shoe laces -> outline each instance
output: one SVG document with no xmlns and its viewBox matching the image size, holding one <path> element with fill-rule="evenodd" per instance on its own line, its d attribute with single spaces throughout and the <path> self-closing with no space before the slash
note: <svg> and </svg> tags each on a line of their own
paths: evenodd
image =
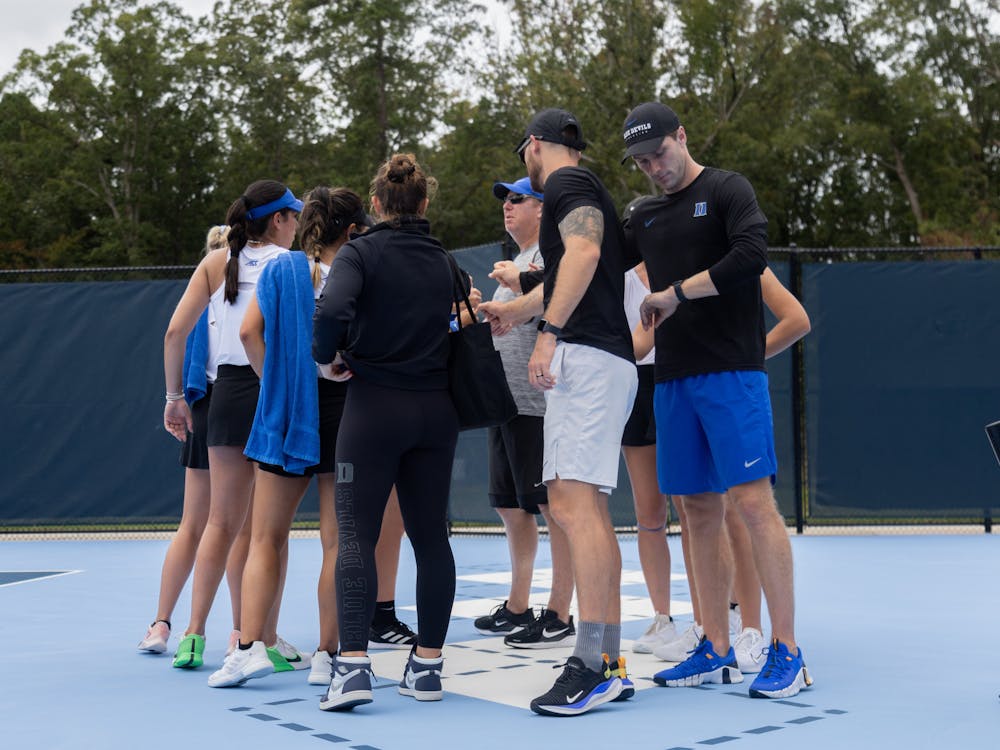
<svg viewBox="0 0 1000 750">
<path fill-rule="evenodd" d="M 771 646 L 765 648 L 764 652 L 767 656 L 765 664 L 761 671 L 760 676 L 767 679 L 778 677 L 785 673 L 788 669 L 791 663 L 791 659 L 787 656 L 783 656 L 779 652 L 777 641 L 773 641 Z M 785 653 L 789 653 L 786 648 Z"/>
</svg>

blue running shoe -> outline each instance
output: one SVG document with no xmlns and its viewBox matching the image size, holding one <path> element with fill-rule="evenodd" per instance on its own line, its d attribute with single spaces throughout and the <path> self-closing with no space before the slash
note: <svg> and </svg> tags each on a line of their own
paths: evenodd
<svg viewBox="0 0 1000 750">
<path fill-rule="evenodd" d="M 724 657 L 717 654 L 711 642 L 704 635 L 686 660 L 672 668 L 656 673 L 653 679 L 657 685 L 671 687 L 697 686 L 703 683 L 713 683 L 732 684 L 742 682 L 744 677 L 739 669 L 734 650 L 731 646 Z"/>
<path fill-rule="evenodd" d="M 581 714 L 618 697 L 622 688 L 621 680 L 616 676 L 606 676 L 611 669 L 605 661 L 600 672 L 588 669 L 581 659 L 571 655 L 564 666 L 564 670 L 551 689 L 545 694 L 531 701 L 530 706 L 531 710 L 542 715 L 565 716 L 572 716 Z"/>
<path fill-rule="evenodd" d="M 764 667 L 751 684 L 749 693 L 752 698 L 787 698 L 797 695 L 802 688 L 810 687 L 813 683 L 805 666 L 801 649 L 797 649 L 797 654 L 793 655 L 786 645 L 775 640 L 767 650 L 767 658 Z"/>
<path fill-rule="evenodd" d="M 443 658 L 432 659 L 416 657 L 414 645 L 404 670 L 404 675 L 398 686 L 398 692 L 402 695 L 410 696 L 419 701 L 437 701 L 442 699 L 443 695 L 441 676 L 443 665 Z"/>
<path fill-rule="evenodd" d="M 332 678 L 326 694 L 319 704 L 320 709 L 326 711 L 348 710 L 360 705 L 372 702 L 372 676 L 370 657 L 344 657 L 339 655 L 334 658 L 332 670 Z"/>
</svg>

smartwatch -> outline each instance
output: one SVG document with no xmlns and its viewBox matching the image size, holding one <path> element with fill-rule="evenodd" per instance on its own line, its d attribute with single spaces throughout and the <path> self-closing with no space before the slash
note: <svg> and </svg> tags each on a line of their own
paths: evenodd
<svg viewBox="0 0 1000 750">
<path fill-rule="evenodd" d="M 684 280 L 679 280 L 672 283 L 672 286 L 675 292 L 675 294 L 679 302 L 681 303 L 690 301 L 688 297 L 683 293 L 682 286 Z"/>
<path fill-rule="evenodd" d="M 538 331 L 545 333 L 550 333 L 558 338 L 563 334 L 562 329 L 553 325 L 544 319 L 540 319 L 537 325 Z"/>
</svg>

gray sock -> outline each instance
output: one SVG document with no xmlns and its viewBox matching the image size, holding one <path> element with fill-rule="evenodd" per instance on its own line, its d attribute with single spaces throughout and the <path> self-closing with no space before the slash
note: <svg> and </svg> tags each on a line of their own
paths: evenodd
<svg viewBox="0 0 1000 750">
<path fill-rule="evenodd" d="M 618 659 L 620 655 L 621 641 L 621 625 L 617 623 L 613 624 L 608 623 L 604 627 L 604 633 L 602 641 L 602 651 L 608 655 L 610 661 L 612 662 Z"/>
<path fill-rule="evenodd" d="M 605 624 L 583 621 L 579 621 L 576 627 L 576 643 L 573 655 L 581 660 L 588 669 L 599 672 L 603 669 L 602 647 L 604 636 Z"/>
</svg>

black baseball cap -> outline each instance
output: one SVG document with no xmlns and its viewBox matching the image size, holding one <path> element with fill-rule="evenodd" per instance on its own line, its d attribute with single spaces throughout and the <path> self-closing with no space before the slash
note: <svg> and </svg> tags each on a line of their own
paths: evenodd
<svg viewBox="0 0 1000 750">
<path fill-rule="evenodd" d="M 680 128 L 680 122 L 676 113 L 669 107 L 658 102 L 648 102 L 639 105 L 631 111 L 624 122 L 623 133 L 626 149 L 622 163 L 632 156 L 656 151 L 665 137 Z"/>
<path fill-rule="evenodd" d="M 566 110 L 550 108 L 539 111 L 532 119 L 525 130 L 524 137 L 515 150 L 516 154 L 523 160 L 523 152 L 532 136 L 539 140 L 564 145 L 576 150 L 583 151 L 587 145 L 583 138 L 582 128 L 574 115 Z M 563 132 L 570 129 L 573 131 L 568 134 Z"/>
</svg>

